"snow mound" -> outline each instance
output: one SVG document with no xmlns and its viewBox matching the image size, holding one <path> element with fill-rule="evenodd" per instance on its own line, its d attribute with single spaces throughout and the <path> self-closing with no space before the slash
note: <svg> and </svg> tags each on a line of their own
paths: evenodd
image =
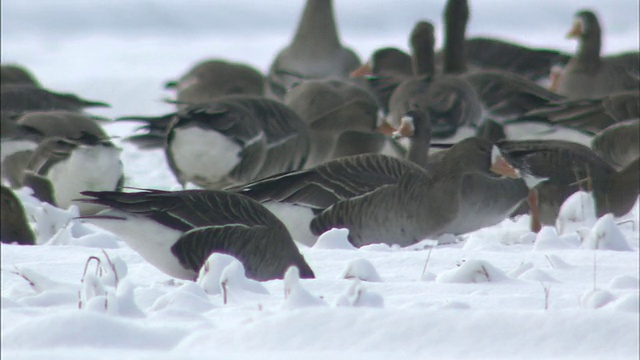
<svg viewBox="0 0 640 360">
<path fill-rule="evenodd" d="M 347 279 L 351 279 L 355 278 L 363 281 L 376 282 L 381 282 L 382 280 L 372 263 L 365 259 L 359 258 L 361 259 L 355 259 L 349 262 L 346 267 L 343 271 L 340 277 Z"/>
<path fill-rule="evenodd" d="M 368 291 L 362 284 L 359 279 L 354 279 L 348 287 L 345 293 L 340 295 L 336 303 L 336 307 L 367 307 L 384 308 L 384 301 L 382 296 L 376 293 Z"/>
<path fill-rule="evenodd" d="M 549 283 L 557 283 L 561 282 L 554 278 L 544 271 L 536 268 L 532 268 L 522 273 L 522 274 L 516 278 L 524 280 L 540 282 Z"/>
<path fill-rule="evenodd" d="M 624 235 L 617 226 L 615 222 L 612 214 L 607 214 L 599 218 L 583 242 L 583 247 L 590 249 L 603 249 L 619 251 L 631 251 L 632 249 L 629 245 Z"/>
<path fill-rule="evenodd" d="M 611 308 L 615 311 L 621 312 L 640 313 L 640 296 L 637 292 L 633 294 L 628 294 L 612 302 L 607 308 Z"/>
<path fill-rule="evenodd" d="M 580 300 L 581 304 L 584 308 L 596 309 L 601 308 L 613 301 L 617 298 L 610 292 L 606 290 L 597 289 L 593 289 L 584 293 Z"/>
<path fill-rule="evenodd" d="M 565 234 L 583 229 L 589 229 L 597 220 L 595 209 L 595 203 L 591 194 L 583 191 L 578 191 L 567 198 L 560 208 L 556 222 L 556 226 L 559 234 Z"/>
<path fill-rule="evenodd" d="M 326 306 L 327 304 L 322 300 L 309 293 L 300 283 L 299 269 L 293 265 L 286 271 L 284 278 L 284 286 L 285 300 L 281 307 L 281 309 L 289 310 L 307 307 L 320 306 Z"/>
<path fill-rule="evenodd" d="M 640 281 L 638 277 L 626 275 L 615 276 L 609 283 L 608 286 L 609 289 L 640 289 Z"/>
<path fill-rule="evenodd" d="M 533 248 L 534 251 L 540 251 L 562 249 L 574 249 L 580 247 L 580 237 L 575 233 L 571 233 L 559 236 L 555 228 L 550 226 L 544 226 L 536 236 Z"/>
<path fill-rule="evenodd" d="M 314 249 L 338 249 L 351 250 L 356 249 L 349 241 L 348 237 L 349 233 L 348 229 L 340 228 L 342 229 L 333 228 L 320 235 L 316 242 L 312 247 Z"/>
<path fill-rule="evenodd" d="M 444 272 L 438 275 L 435 282 L 442 283 L 471 283 L 496 282 L 506 280 L 509 278 L 503 272 L 492 265 L 489 262 L 481 260 L 467 260 L 458 267 Z"/>
</svg>

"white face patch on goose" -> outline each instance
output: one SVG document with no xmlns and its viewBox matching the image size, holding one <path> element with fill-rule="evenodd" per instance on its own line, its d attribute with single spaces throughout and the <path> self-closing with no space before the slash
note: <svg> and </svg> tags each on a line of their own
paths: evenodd
<svg viewBox="0 0 640 360">
<path fill-rule="evenodd" d="M 414 135 L 415 133 L 415 128 L 414 121 L 413 117 L 404 115 L 401 119 L 401 123 L 399 128 L 395 131 L 392 134 L 394 138 L 406 137 L 410 137 Z"/>
</svg>

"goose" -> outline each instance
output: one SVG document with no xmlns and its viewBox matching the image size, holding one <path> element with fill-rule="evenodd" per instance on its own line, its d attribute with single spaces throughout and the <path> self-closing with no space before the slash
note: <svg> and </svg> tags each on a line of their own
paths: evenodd
<svg viewBox="0 0 640 360">
<path fill-rule="evenodd" d="M 30 71 L 23 67 L 17 64 L 2 64 L 0 67 L 0 86 L 11 85 L 23 85 L 23 84 L 35 86 L 41 86 L 37 80 Z"/>
<path fill-rule="evenodd" d="M 555 50 L 545 49 L 533 49 L 517 44 L 494 38 L 479 37 L 477 38 L 465 39 L 466 29 L 469 17 L 469 9 L 467 0 L 449 0 L 444 11 L 445 27 L 445 45 L 443 50 L 436 55 L 436 66 L 441 69 L 443 73 L 456 73 L 473 72 L 487 70 L 497 70 L 515 74 L 532 81 L 539 81 L 547 77 L 553 65 L 565 65 L 569 59 L 568 55 Z"/>
<path fill-rule="evenodd" d="M 94 216 L 82 216 L 81 219 L 103 228 L 119 236 L 135 251 L 157 269 L 175 278 L 195 281 L 201 268 L 210 255 L 215 252 L 233 256 L 243 263 L 247 277 L 261 281 L 282 278 L 289 267 L 296 266 L 303 278 L 313 278 L 314 274 L 288 233 L 282 222 L 257 202 L 244 196 L 219 190 L 199 190 L 167 191 L 144 189 L 136 192 L 86 191 L 81 194 L 86 197 L 83 202 L 109 207 L 104 211 Z"/>
<path fill-rule="evenodd" d="M 0 188 L 0 194 L 2 209 L 0 213 L 0 241 L 3 243 L 16 243 L 22 245 L 34 245 L 36 237 L 29 225 L 21 202 L 11 189 L 3 185 Z"/>
<path fill-rule="evenodd" d="M 309 153 L 310 144 L 308 127 L 296 113 L 284 104 L 268 98 L 242 95 L 235 95 L 221 98 L 203 105 L 190 106 L 176 113 L 168 129 L 165 150 L 169 166 L 183 188 L 189 182 L 206 189 L 215 189 L 253 180 L 280 172 L 301 169 L 304 165 Z"/>
<path fill-rule="evenodd" d="M 26 112 L 33 111 L 64 110 L 80 112 L 89 107 L 109 107 L 109 104 L 102 102 L 83 99 L 73 94 L 68 94 L 58 93 L 36 86 L 29 84 L 20 84 L 18 85 L 4 85 L 0 87 L 0 92 L 1 102 L 0 109 L 3 113 L 14 114 L 22 114 Z"/>
<path fill-rule="evenodd" d="M 499 174 L 515 178 L 523 178 L 531 190 L 528 197 L 532 215 L 531 229 L 538 232 L 543 224 L 554 224 L 561 204 L 568 196 L 582 188 L 592 191 L 594 195 L 597 215 L 601 216 L 607 213 L 612 213 L 616 216 L 621 216 L 630 211 L 638 196 L 639 164 L 637 159 L 618 172 L 608 163 L 587 147 L 577 143 L 561 140 L 508 140 L 497 143 L 497 151 L 491 156 L 494 158 L 492 170 Z M 545 192 L 543 198 L 538 197 L 538 192 Z M 545 206 L 545 212 L 539 211 L 540 205 Z"/>
<path fill-rule="evenodd" d="M 347 78 L 350 73 L 360 66 L 360 59 L 354 51 L 342 45 L 340 39 L 334 16 L 332 0 L 307 0 L 294 37 L 286 47 L 279 51 L 270 66 L 268 74 L 268 90 L 275 98 L 282 98 L 291 86 L 301 79 L 334 77 L 341 78 Z"/>
<path fill-rule="evenodd" d="M 532 109 L 537 108 L 549 102 L 562 99 L 562 97 L 534 82 L 513 72 L 502 70 L 468 69 L 469 65 L 465 49 L 465 33 L 470 11 L 467 0 L 450 0 L 445 8 L 444 17 L 446 26 L 444 52 L 443 73 L 448 74 L 454 74 L 471 85 L 479 98 L 483 108 L 484 118 L 489 116 L 499 121 L 516 117 Z"/>
<path fill-rule="evenodd" d="M 597 16 L 593 11 L 584 9 L 576 13 L 573 26 L 567 35 L 568 38 L 575 38 L 579 39 L 578 49 L 575 55 L 563 69 L 557 79 L 557 83 L 553 85 L 558 93 L 573 99 L 602 97 L 615 92 L 640 89 L 640 73 L 638 65 L 640 61 L 640 53 L 632 52 L 610 57 L 601 57 L 601 28 Z"/>
<path fill-rule="evenodd" d="M 22 186 L 23 171 L 36 147 L 48 137 L 57 136 L 68 138 L 80 138 L 86 133 L 98 138 L 107 138 L 108 136 L 101 126 L 90 116 L 82 113 L 58 110 L 52 111 L 41 111 L 25 113 L 16 120 L 3 120 L 3 126 L 2 137 L 0 143 L 2 158 L 2 176 L 9 181 L 12 187 L 16 188 Z"/>
<path fill-rule="evenodd" d="M 446 138 L 454 135 L 460 126 L 467 124 L 474 124 L 480 121 L 482 114 L 482 106 L 476 93 L 469 83 L 455 76 L 449 75 L 435 76 L 434 59 L 434 48 L 435 42 L 433 25 L 425 21 L 419 21 L 414 27 L 410 36 L 410 42 L 413 54 L 413 67 L 415 76 L 401 82 L 393 92 L 389 100 L 389 106 L 388 123 L 398 126 L 400 120 L 408 110 L 417 109 L 428 111 L 432 122 L 432 133 L 435 138 Z"/>
<path fill-rule="evenodd" d="M 640 156 L 640 119 L 638 118 L 613 124 L 599 132 L 592 139 L 591 147 L 595 153 L 619 170 L 626 167 Z"/>
<path fill-rule="evenodd" d="M 73 204 L 77 205 L 81 214 L 93 214 L 101 209 L 90 204 L 73 202 L 78 198 L 81 191 L 90 190 L 116 190 L 122 187 L 124 178 L 123 167 L 120 157 L 121 149 L 117 148 L 110 140 L 98 137 L 85 132 L 81 137 L 75 139 L 56 136 L 46 138 L 34 151 L 24 171 L 23 185 L 30 187 L 34 190 L 34 196 L 41 200 L 61 208 L 67 208 Z"/>
<path fill-rule="evenodd" d="M 264 95 L 265 85 L 265 80 L 263 74 L 253 67 L 247 64 L 219 59 L 210 59 L 199 63 L 194 66 L 177 81 L 171 81 L 166 83 L 165 88 L 176 90 L 176 102 L 179 109 L 187 106 L 190 104 L 200 104 L 208 102 L 227 95 L 234 95 L 243 94 L 260 96 Z"/>
<path fill-rule="evenodd" d="M 266 204 L 272 202 L 290 204 L 311 209 L 314 214 L 308 229 L 302 229 L 300 224 L 289 224 L 295 240 L 311 245 L 317 236 L 334 227 L 349 229 L 349 242 L 358 247 L 374 243 L 396 244 L 406 246 L 429 237 L 435 237 L 445 233 L 459 234 L 494 224 L 504 219 L 526 197 L 527 189 L 523 182 L 499 178 L 489 175 L 492 145 L 487 141 L 473 137 L 463 140 L 452 147 L 443 159 L 430 170 L 427 153 L 431 136 L 428 116 L 424 111 L 410 110 L 403 119 L 400 127 L 395 131 L 396 136 L 408 136 L 412 139 L 407 161 L 378 154 L 367 154 L 341 158 L 326 162 L 311 169 L 276 175 L 247 184 L 227 189 L 248 196 Z M 306 235 L 299 230 L 307 231 Z"/>
<path fill-rule="evenodd" d="M 377 116 L 378 106 L 376 100 L 370 93 L 358 86 L 343 80 L 331 79 L 314 79 L 303 81 L 292 88 L 285 96 L 283 102 L 298 114 L 307 124 L 309 128 L 311 147 L 305 167 L 309 168 L 331 159 L 364 153 L 376 153 L 381 151 L 387 141 L 384 135 L 374 132 L 377 125 Z"/>
<path fill-rule="evenodd" d="M 634 90 L 613 93 L 599 98 L 570 99 L 551 102 L 541 107 L 529 111 L 521 117 L 508 121 L 504 123 L 514 123 L 531 121 L 563 126 L 577 130 L 587 134 L 593 135 L 616 123 L 640 117 L 640 91 Z"/>
<path fill-rule="evenodd" d="M 228 95 L 251 95 L 260 96 L 265 95 L 265 76 L 252 66 L 244 63 L 228 61 L 223 59 L 210 59 L 198 63 L 177 80 L 168 81 L 164 88 L 176 91 L 176 100 L 166 100 L 176 104 L 178 111 L 190 106 L 206 103 Z M 157 117 L 131 116 L 120 117 L 115 121 L 138 121 L 143 123 L 138 129 L 139 133 L 126 137 L 124 141 L 131 143 L 142 149 L 152 149 L 164 147 L 166 133 L 174 114 Z"/>
</svg>

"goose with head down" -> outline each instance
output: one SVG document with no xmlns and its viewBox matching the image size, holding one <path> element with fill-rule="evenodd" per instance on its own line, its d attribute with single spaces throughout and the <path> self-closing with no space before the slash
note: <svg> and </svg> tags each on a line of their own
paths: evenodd
<svg viewBox="0 0 640 360">
<path fill-rule="evenodd" d="M 407 161 L 376 154 L 367 154 L 336 159 L 307 170 L 281 174 L 229 189 L 251 197 L 268 205 L 274 202 L 309 208 L 315 215 L 305 224 L 288 224 L 295 240 L 311 245 L 318 235 L 334 227 L 348 228 L 350 232 L 349 239 L 356 246 L 378 243 L 396 244 L 406 246 L 427 238 L 433 238 L 445 233 L 459 234 L 497 223 L 508 216 L 526 196 L 527 190 L 523 182 L 495 177 L 489 174 L 492 146 L 490 142 L 477 138 L 468 138 L 453 146 L 440 161 L 428 170 L 428 148 L 431 136 L 428 116 L 424 111 L 411 110 L 403 118 L 395 136 L 410 136 L 411 142 Z"/>
<path fill-rule="evenodd" d="M 85 216 L 81 218 L 118 235 L 134 250 L 155 267 L 167 274 L 180 279 L 195 280 L 200 269 L 210 255 L 215 252 L 234 256 L 243 264 L 248 277 L 261 281 L 282 278 L 289 267 L 296 266 L 303 278 L 313 278 L 314 274 L 288 233 L 283 223 L 257 202 L 244 196 L 217 190 L 192 190 L 178 191 L 144 190 L 136 192 L 82 192 L 86 197 L 83 202 L 107 207 L 108 209 L 95 216 Z"/>
</svg>

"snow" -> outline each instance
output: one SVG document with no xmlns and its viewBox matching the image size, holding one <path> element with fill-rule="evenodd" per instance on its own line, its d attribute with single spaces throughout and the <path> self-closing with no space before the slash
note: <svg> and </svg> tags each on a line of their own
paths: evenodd
<svg viewBox="0 0 640 360">
<path fill-rule="evenodd" d="M 1 342 L 3 359 L 344 359 L 410 358 L 415 359 L 503 358 L 510 359 L 638 359 L 640 331 L 639 204 L 627 216 L 595 218 L 589 194 L 580 193 L 570 198 L 556 227 L 546 227 L 538 234 L 530 232 L 527 215 L 458 237 L 449 236 L 446 245 L 434 246 L 435 238 L 406 248 L 377 244 L 355 249 L 348 242 L 346 229 L 331 229 L 312 247 L 300 245 L 301 251 L 316 274 L 316 279 L 300 279 L 295 267 L 289 270 L 285 279 L 259 283 L 245 278 L 241 263 L 225 255 L 213 254 L 196 282 L 174 279 L 149 264 L 118 237 L 95 226 L 77 221 L 78 208 L 58 209 L 32 198 L 29 188 L 18 191 L 37 237 L 38 246 L 1 245 Z M 244 61 L 266 71 L 275 52 L 289 40 L 303 2 L 237 0 L 132 2 L 120 0 L 92 4 L 68 0 L 2 0 L 2 62 L 16 62 L 27 66 L 45 87 L 111 103 L 112 107 L 91 112 L 102 116 L 159 115 L 174 109 L 160 100 L 171 95 L 161 89 L 164 81 L 177 77 L 201 58 L 216 57 Z M 638 48 L 638 2 L 627 0 L 605 8 L 597 0 L 562 2 L 546 0 L 525 2 L 494 0 L 473 2 L 470 35 L 498 35 L 521 43 L 573 51 L 576 43 L 563 39 L 576 9 L 596 7 L 605 25 L 605 54 Z M 443 2 L 407 1 L 400 2 L 337 0 L 335 5 L 342 38 L 365 59 L 377 47 L 392 45 L 407 50 L 407 35 L 417 19 L 430 19 L 439 30 Z M 122 150 L 126 186 L 180 189 L 168 167 L 162 150 L 139 150 L 115 137 Z M 105 125 L 111 136 L 127 136 L 136 129 L 136 122 Z"/>
</svg>

